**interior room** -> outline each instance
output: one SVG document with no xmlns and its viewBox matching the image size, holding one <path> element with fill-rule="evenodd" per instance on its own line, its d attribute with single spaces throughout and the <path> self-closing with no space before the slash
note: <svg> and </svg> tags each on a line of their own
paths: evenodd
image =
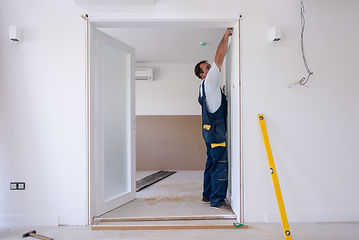
<svg viewBox="0 0 359 240">
<path fill-rule="evenodd" d="M 36 229 L 38 233 L 55 239 L 108 238 L 199 238 L 204 235 L 214 238 L 278 239 L 283 237 L 282 225 L 258 117 L 262 113 L 265 117 L 268 134 L 292 236 L 296 239 L 358 239 L 359 205 L 357 187 L 359 183 L 357 150 L 359 130 L 356 120 L 359 116 L 358 102 L 359 48 L 357 41 L 359 37 L 359 1 L 297 0 L 223 0 L 219 1 L 195 0 L 32 0 L 0 1 L 0 239 L 18 239 L 26 232 Z M 90 173 L 88 132 L 88 43 L 86 13 L 91 20 L 99 16 L 127 21 L 182 20 L 198 21 L 219 18 L 226 20 L 236 15 L 240 23 L 240 61 L 235 69 L 240 73 L 240 81 L 229 87 L 241 93 L 233 104 L 237 104 L 235 115 L 241 122 L 233 126 L 241 130 L 235 145 L 240 149 L 233 158 L 242 165 L 242 176 L 232 176 L 233 183 L 241 187 L 243 193 L 232 205 L 243 213 L 243 219 L 236 219 L 248 225 L 248 229 L 168 230 L 109 230 L 97 231 L 91 230 Z M 137 106 L 138 123 L 151 121 L 147 118 L 167 118 L 194 117 L 199 115 L 197 97 L 199 81 L 193 74 L 193 64 L 205 57 L 213 60 L 213 50 L 202 54 L 187 55 L 188 60 L 175 63 L 167 60 L 139 61 L 136 67 L 150 67 L 154 69 L 154 81 L 136 82 L 136 100 L 141 104 Z M 217 46 L 219 36 L 212 42 L 195 35 L 195 47 L 205 49 Z M 158 146 L 177 144 L 167 135 L 164 143 L 156 139 L 148 143 Z M 173 39 L 162 46 L 170 48 L 163 55 L 169 57 L 178 44 Z M 281 30 L 279 40 L 273 41 L 272 32 L 273 27 Z M 308 77 L 307 66 L 312 73 L 308 82 L 300 80 Z M 145 34 L 151 37 L 157 33 L 153 29 Z M 198 46 L 200 41 L 208 41 L 205 47 Z M 169 98 L 167 94 L 171 94 L 171 103 L 159 97 Z M 168 159 L 158 159 L 162 167 Z M 186 98 L 181 97 L 179 92 L 187 92 Z M 190 150 L 193 158 L 200 158 Z M 146 43 L 142 48 L 150 48 Z"/>
<path fill-rule="evenodd" d="M 197 100 L 200 81 L 194 74 L 194 67 L 196 63 L 204 59 L 213 62 L 217 47 L 226 29 L 222 28 L 180 28 L 99 28 L 105 33 L 118 39 L 135 48 L 136 62 L 136 68 L 151 68 L 153 72 L 153 78 L 149 80 L 136 80 L 136 169 L 140 171 L 157 170 L 203 170 L 206 156 L 204 143 L 201 134 L 201 111 Z M 223 74 L 220 80 L 223 86 Z M 207 44 L 201 47 L 202 42 Z"/>
</svg>

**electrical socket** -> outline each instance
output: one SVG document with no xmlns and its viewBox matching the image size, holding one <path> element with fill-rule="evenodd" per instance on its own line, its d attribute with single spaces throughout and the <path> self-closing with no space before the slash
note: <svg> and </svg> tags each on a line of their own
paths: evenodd
<svg viewBox="0 0 359 240">
<path fill-rule="evenodd" d="M 25 190 L 25 183 L 24 182 L 22 183 L 18 183 L 17 185 L 19 190 Z"/>
<path fill-rule="evenodd" d="M 10 190 L 17 190 L 17 183 L 15 183 L 11 182 L 10 185 Z"/>
<path fill-rule="evenodd" d="M 25 190 L 25 182 L 10 182 L 10 190 Z"/>
</svg>

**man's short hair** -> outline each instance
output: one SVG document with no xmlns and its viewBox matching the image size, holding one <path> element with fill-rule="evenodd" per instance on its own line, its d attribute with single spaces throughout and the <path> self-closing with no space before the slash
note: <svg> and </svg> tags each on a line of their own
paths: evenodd
<svg viewBox="0 0 359 240">
<path fill-rule="evenodd" d="M 206 63 L 209 61 L 205 60 L 203 60 L 198 63 L 196 65 L 194 69 L 194 72 L 197 77 L 201 79 L 202 79 L 200 75 L 203 71 L 202 70 L 200 67 L 200 66 L 202 63 Z"/>
</svg>

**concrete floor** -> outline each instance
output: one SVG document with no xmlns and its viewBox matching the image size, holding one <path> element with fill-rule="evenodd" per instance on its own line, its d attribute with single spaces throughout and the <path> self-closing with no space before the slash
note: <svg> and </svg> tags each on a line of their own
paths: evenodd
<svg viewBox="0 0 359 240">
<path fill-rule="evenodd" d="M 106 240 L 115 239 L 212 239 L 275 240 L 280 239 L 285 239 L 282 230 L 281 223 L 248 223 L 248 229 L 220 229 L 198 230 L 91 230 L 91 226 L 70 226 L 48 227 L 0 227 L 0 239 L 21 239 L 24 233 L 32 230 L 36 230 L 38 234 L 54 238 L 56 240 L 77 240 L 104 239 Z M 174 216 L 204 215 L 225 214 L 221 211 L 210 209 L 208 205 L 200 203 L 201 191 L 202 173 L 179 172 L 139 192 L 136 200 L 100 217 L 150 216 Z M 359 222 L 339 222 L 337 223 L 290 223 L 293 240 L 359 240 Z M 138 173 L 137 179 L 139 179 L 151 173 L 151 172 Z M 170 183 L 174 184 L 177 187 L 171 187 Z M 186 188 L 180 186 L 181 182 Z"/>
<path fill-rule="evenodd" d="M 225 212 L 211 209 L 208 204 L 201 203 L 202 193 L 203 171 L 178 171 L 178 172 L 152 185 L 147 187 L 136 193 L 136 199 L 110 212 L 99 217 L 104 218 L 127 217 L 181 216 L 233 214 L 232 212 Z M 137 171 L 137 180 L 138 180 L 155 172 L 148 171 Z"/>
<path fill-rule="evenodd" d="M 147 187 L 136 193 L 136 199 L 118 208 L 95 219 L 94 224 L 94 228 L 103 228 L 103 226 L 118 230 L 125 226 L 129 227 L 133 226 L 137 229 L 146 229 L 148 225 L 152 229 L 161 229 L 161 226 L 168 227 L 172 226 L 176 227 L 187 227 L 190 225 L 204 225 L 199 229 L 208 228 L 228 226 L 234 228 L 233 223 L 238 223 L 236 216 L 232 211 L 221 211 L 210 208 L 209 204 L 205 204 L 201 203 L 203 175 L 203 171 L 178 171 L 178 172 L 152 185 Z M 119 218 L 135 218 L 151 218 L 156 217 L 160 219 L 163 217 L 179 217 L 180 219 L 168 221 L 143 221 L 99 222 L 100 219 Z M 205 217 L 203 216 L 212 218 L 205 220 L 184 220 L 180 217 Z M 145 171 L 147 172 L 137 172 L 137 180 L 154 173 Z M 225 217 L 226 219 L 219 219 Z"/>
</svg>

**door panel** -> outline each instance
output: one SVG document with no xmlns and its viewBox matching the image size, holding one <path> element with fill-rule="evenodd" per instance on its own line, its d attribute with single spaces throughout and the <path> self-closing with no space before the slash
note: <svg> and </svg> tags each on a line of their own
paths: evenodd
<svg viewBox="0 0 359 240">
<path fill-rule="evenodd" d="M 95 191 L 95 198 L 93 198 L 96 202 L 95 216 L 98 216 L 126 203 L 135 198 L 135 113 L 134 103 L 135 101 L 134 94 L 135 90 L 134 85 L 135 62 L 134 49 L 114 38 L 92 27 L 93 39 L 90 43 L 90 58 L 95 62 L 90 66 L 94 68 L 90 77 L 90 144 L 91 150 L 90 155 L 91 161 L 94 165 L 95 187 L 90 189 Z"/>
<path fill-rule="evenodd" d="M 241 200 L 243 196 L 243 186 L 241 166 L 241 119 L 240 113 L 241 111 L 241 95 L 240 68 L 240 28 L 239 22 L 233 26 L 233 30 L 231 38 L 231 45 L 229 51 L 228 57 L 230 57 L 228 69 L 230 76 L 230 81 L 226 84 L 230 84 L 230 102 L 231 102 L 229 111 L 230 113 L 230 123 L 231 135 L 230 133 L 231 143 L 230 153 L 231 159 L 231 184 L 230 182 L 231 190 L 231 205 L 234 212 L 240 217 L 239 221 L 243 221 L 243 210 L 242 212 L 243 202 Z"/>
<path fill-rule="evenodd" d="M 127 112 L 129 98 L 128 87 L 128 81 L 119 81 L 119 79 L 127 79 L 129 75 L 129 71 L 128 67 L 130 58 L 128 53 L 104 43 L 102 47 L 103 49 L 103 61 L 107 63 L 103 64 L 102 82 L 103 86 L 102 92 L 103 94 L 103 101 L 102 106 L 103 110 L 104 130 L 104 183 L 104 199 L 106 202 L 130 191 L 130 182 L 127 175 L 129 165 L 127 161 L 121 161 L 121 159 L 126 159 L 128 154 L 127 148 L 131 144 L 127 140 L 128 136 L 127 132 L 130 128 L 127 114 L 122 114 Z"/>
</svg>

